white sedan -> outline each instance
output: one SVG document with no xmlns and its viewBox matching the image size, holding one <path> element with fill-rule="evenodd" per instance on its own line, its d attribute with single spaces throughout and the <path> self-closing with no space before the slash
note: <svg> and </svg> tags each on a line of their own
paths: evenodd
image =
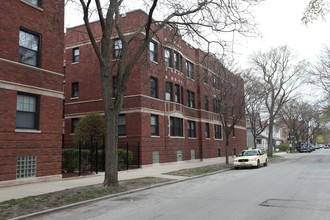
<svg viewBox="0 0 330 220">
<path fill-rule="evenodd" d="M 234 165 L 235 169 L 237 169 L 241 167 L 258 167 L 258 169 L 261 165 L 266 166 L 267 166 L 268 162 L 268 158 L 266 154 L 262 153 L 259 149 L 254 149 L 250 150 L 245 150 L 240 153 L 234 160 Z"/>
</svg>

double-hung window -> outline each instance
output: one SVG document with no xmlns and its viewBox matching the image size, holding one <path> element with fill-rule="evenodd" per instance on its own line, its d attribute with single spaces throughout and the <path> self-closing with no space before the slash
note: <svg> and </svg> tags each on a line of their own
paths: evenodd
<svg viewBox="0 0 330 220">
<path fill-rule="evenodd" d="M 174 65 L 175 69 L 180 70 L 178 71 L 182 71 L 182 57 L 176 50 L 173 54 Z"/>
<path fill-rule="evenodd" d="M 72 95 L 70 95 L 74 98 L 80 97 L 79 96 L 79 82 L 76 82 L 72 83 L 72 85 L 71 90 L 72 88 L 71 92 L 72 90 Z"/>
<path fill-rule="evenodd" d="M 79 62 L 80 54 L 80 52 L 79 47 L 77 48 L 73 48 L 72 51 L 72 63 L 74 63 Z"/>
<path fill-rule="evenodd" d="M 204 108 L 207 112 L 209 109 L 209 100 L 208 96 L 204 96 Z"/>
<path fill-rule="evenodd" d="M 215 75 L 213 75 L 213 86 L 215 89 L 219 89 L 220 87 L 220 81 L 219 76 Z"/>
<path fill-rule="evenodd" d="M 196 137 L 196 128 L 195 121 L 188 121 L 188 137 Z"/>
<path fill-rule="evenodd" d="M 17 94 L 16 123 L 16 128 L 21 129 L 32 129 L 36 130 L 39 129 L 39 96 L 27 94 L 23 94 L 19 93 Z"/>
<path fill-rule="evenodd" d="M 180 91 L 181 91 L 180 85 L 177 85 L 176 83 L 175 88 L 175 100 L 173 100 L 177 103 L 181 103 L 181 95 Z"/>
<path fill-rule="evenodd" d="M 72 118 L 71 121 L 71 133 L 75 133 L 74 132 L 78 124 L 79 120 L 79 118 Z"/>
<path fill-rule="evenodd" d="M 151 135 L 154 136 L 158 136 L 159 134 L 159 128 L 158 130 L 159 124 L 158 119 L 158 115 L 151 115 Z"/>
<path fill-rule="evenodd" d="M 192 79 L 194 79 L 194 67 L 193 63 L 189 62 L 191 61 L 186 61 L 186 77 Z"/>
<path fill-rule="evenodd" d="M 210 138 L 210 128 L 209 123 L 205 123 L 205 138 Z"/>
<path fill-rule="evenodd" d="M 214 125 L 214 129 L 215 139 L 222 139 L 221 129 L 221 125 Z"/>
<path fill-rule="evenodd" d="M 165 85 L 165 100 L 168 101 L 173 101 L 173 84 L 170 82 L 166 82 Z"/>
<path fill-rule="evenodd" d="M 158 46 L 156 42 L 152 41 L 150 41 L 149 46 L 150 56 L 150 60 L 156 62 L 158 62 L 158 55 L 157 57 L 158 49 L 157 51 Z"/>
<path fill-rule="evenodd" d="M 125 114 L 121 114 L 120 116 L 119 114 L 118 123 L 118 136 L 125 136 L 126 134 L 126 119 Z"/>
<path fill-rule="evenodd" d="M 170 135 L 172 136 L 176 136 L 183 137 L 183 119 L 181 118 L 174 117 L 170 117 Z"/>
<path fill-rule="evenodd" d="M 188 90 L 187 93 L 187 106 L 193 108 L 195 107 L 195 96 L 194 92 Z"/>
<path fill-rule="evenodd" d="M 113 56 L 114 59 L 119 59 L 120 57 L 121 52 L 122 48 L 122 41 L 119 39 L 115 39 L 114 41 Z"/>
<path fill-rule="evenodd" d="M 205 68 L 204 67 L 203 74 L 203 80 L 204 84 L 208 84 L 208 70 Z"/>
<path fill-rule="evenodd" d="M 153 77 L 150 77 L 150 96 L 156 98 L 158 98 L 158 79 Z"/>
<path fill-rule="evenodd" d="M 221 110 L 220 101 L 218 98 L 214 98 L 213 101 L 213 112 L 216 113 L 220 113 Z"/>
<path fill-rule="evenodd" d="M 40 65 L 39 61 L 40 59 L 40 35 L 24 30 L 20 30 L 19 33 L 19 62 L 33 66 L 39 67 Z"/>
<path fill-rule="evenodd" d="M 164 58 L 165 66 L 168 67 L 172 67 L 172 53 L 171 49 L 167 48 L 164 48 Z"/>
</svg>

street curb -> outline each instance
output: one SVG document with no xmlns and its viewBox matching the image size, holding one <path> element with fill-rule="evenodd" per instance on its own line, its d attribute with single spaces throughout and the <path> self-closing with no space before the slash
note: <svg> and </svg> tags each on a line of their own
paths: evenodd
<svg viewBox="0 0 330 220">
<path fill-rule="evenodd" d="M 213 172 L 205 174 L 189 177 L 185 179 L 175 180 L 171 180 L 167 182 L 156 184 L 149 186 L 136 189 L 124 192 L 113 194 L 108 195 L 88 200 L 63 206 L 58 207 L 37 212 L 13 218 L 10 219 L 12 220 L 16 220 L 27 219 L 35 217 L 41 216 L 55 212 L 62 210 L 68 209 L 70 208 L 82 206 L 88 204 L 102 200 L 108 199 L 130 194 L 133 193 L 142 191 L 154 188 L 161 186 L 168 185 L 185 181 L 200 178 L 207 176 L 213 175 L 219 173 L 226 172 L 233 169 L 234 168 L 225 168 L 227 169 L 220 170 Z"/>
</svg>

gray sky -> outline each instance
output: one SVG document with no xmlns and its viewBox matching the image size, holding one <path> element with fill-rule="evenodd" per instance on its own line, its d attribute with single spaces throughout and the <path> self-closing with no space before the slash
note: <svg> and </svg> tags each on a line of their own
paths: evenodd
<svg viewBox="0 0 330 220">
<path fill-rule="evenodd" d="M 313 62 L 324 44 L 330 44 L 330 14 L 327 18 L 328 22 L 319 20 L 307 26 L 303 25 L 301 21 L 301 18 L 309 0 L 266 0 L 255 9 L 254 17 L 255 16 L 261 36 L 253 38 L 245 38 L 236 36 L 237 43 L 234 44 L 235 59 L 237 59 L 244 67 L 250 54 L 259 50 L 264 51 L 274 47 L 286 44 L 287 45 L 296 51 L 300 59 L 307 59 Z M 83 23 L 82 17 L 72 6 L 66 8 L 66 12 L 65 27 L 71 27 Z"/>
<path fill-rule="evenodd" d="M 304 10 L 310 0 L 267 0 L 255 9 L 256 13 L 255 12 L 256 19 L 260 26 L 258 26 L 262 36 L 258 38 L 254 38 L 240 39 L 242 46 L 237 45 L 237 52 L 243 54 L 237 57 L 244 60 L 254 51 L 262 50 L 261 51 L 274 47 L 285 44 L 295 50 L 300 59 L 307 59 L 311 61 L 314 61 L 322 46 L 330 43 L 330 15 L 327 16 L 327 22 L 320 19 L 307 26 L 302 24 L 301 20 Z"/>
</svg>

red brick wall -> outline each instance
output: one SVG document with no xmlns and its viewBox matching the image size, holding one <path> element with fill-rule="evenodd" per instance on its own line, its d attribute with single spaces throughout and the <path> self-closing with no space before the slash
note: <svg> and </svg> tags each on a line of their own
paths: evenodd
<svg viewBox="0 0 330 220">
<path fill-rule="evenodd" d="M 36 177 L 61 174 L 62 146 L 63 108 L 63 83 L 64 77 L 63 73 L 64 17 L 64 0 L 43 0 L 41 8 L 34 7 L 20 0 L 13 0 L 11 1 L 3 1 L 0 5 L 0 69 L 0 115 L 1 119 L 0 128 L 0 181 L 16 179 L 16 158 L 19 156 L 36 156 L 37 161 Z M 28 130 L 16 129 L 16 105 L 18 92 L 28 93 L 39 96 L 40 101 L 39 124 L 39 129 L 34 131 Z M 41 35 L 40 60 L 40 67 L 38 68 L 18 63 L 19 57 L 19 31 L 21 27 L 37 33 Z"/>
<path fill-rule="evenodd" d="M 143 165 L 152 163 L 152 151 L 158 151 L 161 163 L 177 161 L 177 150 L 182 151 L 182 160 L 191 160 L 191 150 L 194 150 L 196 159 L 217 157 L 220 148 L 221 156 L 225 156 L 225 139 L 223 131 L 221 140 L 214 140 L 213 123 L 221 123 L 215 120 L 217 115 L 212 112 L 212 81 L 209 82 L 209 86 L 205 87 L 200 82 L 203 69 L 199 65 L 206 65 L 199 62 L 204 54 L 199 50 L 192 47 L 178 37 L 171 38 L 172 31 L 169 27 L 158 34 L 157 42 L 160 38 L 162 42 L 158 42 L 158 63 L 150 62 L 148 52 L 144 53 L 134 67 L 131 74 L 128 84 L 122 112 L 126 115 L 126 136 L 118 138 L 121 146 L 127 143 L 134 146 L 139 142 L 141 147 L 140 158 Z M 99 70 L 98 64 L 90 45 L 86 44 L 86 39 L 77 33 L 74 27 L 67 31 L 66 42 L 66 74 L 65 137 L 66 146 L 70 146 L 72 138 L 71 131 L 71 118 L 80 117 L 91 111 L 103 111 L 102 102 L 88 102 L 88 100 L 97 100 L 101 99 L 100 79 L 98 74 Z M 179 52 L 183 57 L 182 64 L 183 68 L 181 72 L 172 68 L 165 68 L 162 46 L 166 46 Z M 164 101 L 165 97 L 165 84 L 166 80 L 183 87 L 183 104 Z M 237 152 L 246 148 L 246 137 L 245 122 L 241 121 L 241 127 L 235 129 L 236 137 L 230 137 L 230 147 L 229 151 L 230 156 L 235 147 Z M 174 114 L 180 114 L 184 119 L 184 137 L 170 137 L 169 118 Z M 159 115 L 159 137 L 151 137 L 150 132 L 150 114 Z M 158 81 L 158 99 L 150 97 L 150 86 L 149 82 L 150 76 L 156 77 Z M 195 121 L 196 129 L 196 138 L 187 138 L 187 120 Z M 187 59 L 194 64 L 194 80 L 186 78 L 185 63 Z M 81 55 L 79 63 L 71 64 L 72 48 L 77 46 L 81 49 Z M 79 99 L 71 99 L 71 84 L 75 81 L 79 81 Z M 186 107 L 187 97 L 187 90 L 193 91 L 195 95 L 195 108 Z M 209 69 L 217 73 L 220 65 L 218 60 L 214 58 L 208 61 Z M 131 14 L 127 14 L 124 20 L 137 22 L 139 18 L 144 18 L 143 14 L 139 16 L 134 12 L 134 19 L 131 19 Z M 205 95 L 209 95 L 209 111 L 204 111 L 203 100 Z M 210 139 L 205 139 L 205 122 L 210 123 Z M 144 35 L 141 35 L 132 45 L 137 45 Z M 95 22 L 93 26 L 99 35 L 98 26 Z M 135 25 L 128 23 L 127 30 L 131 29 Z M 79 31 L 83 30 L 83 26 L 78 26 Z M 137 24 L 143 23 L 140 20 Z"/>
</svg>

